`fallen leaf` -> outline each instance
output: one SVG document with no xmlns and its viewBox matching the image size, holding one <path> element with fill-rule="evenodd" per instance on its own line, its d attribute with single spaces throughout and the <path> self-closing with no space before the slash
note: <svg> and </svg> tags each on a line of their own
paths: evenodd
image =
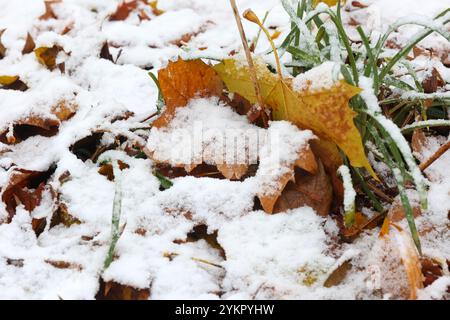
<svg viewBox="0 0 450 320">
<path fill-rule="evenodd" d="M 111 163 L 108 163 L 103 165 L 98 169 L 98 173 L 106 177 L 109 181 L 113 181 L 114 179 L 113 167 Z"/>
<path fill-rule="evenodd" d="M 131 286 L 125 285 L 112 281 L 105 282 L 101 279 L 100 287 L 95 299 L 102 300 L 148 300 L 150 293 L 150 289 L 138 289 Z"/>
<path fill-rule="evenodd" d="M 65 121 L 69 119 L 75 114 L 78 107 L 75 103 L 65 100 L 61 100 L 53 107 L 52 108 L 51 112 L 61 121 Z"/>
<path fill-rule="evenodd" d="M 133 10 L 137 8 L 137 0 L 127 2 L 127 1 L 122 2 L 117 8 L 115 12 L 110 16 L 109 20 L 112 21 L 121 21 L 126 19 Z"/>
<path fill-rule="evenodd" d="M 47 0 L 44 2 L 45 6 L 45 10 L 44 14 L 39 17 L 40 20 L 46 20 L 53 19 L 57 19 L 57 17 L 54 12 L 51 5 L 62 2 L 60 1 L 62 0 Z"/>
<path fill-rule="evenodd" d="M 348 100 L 362 90 L 343 81 L 338 82 L 330 88 L 314 92 L 306 90 L 296 92 L 292 88 L 291 79 L 281 79 L 269 71 L 264 62 L 258 62 L 256 66 L 257 76 L 264 102 L 273 109 L 273 120 L 289 120 L 303 129 L 310 129 L 323 141 L 332 141 L 338 145 L 348 157 L 352 166 L 357 167 L 365 167 L 375 178 L 376 176 L 370 165 L 366 156 L 359 131 L 354 124 L 353 119 L 356 114 L 348 105 Z M 231 92 L 235 92 L 246 98 L 252 103 L 256 103 L 256 96 L 248 67 L 239 65 L 235 60 L 229 59 L 213 66 Z M 325 143 L 322 149 L 328 150 L 328 154 L 336 154 L 335 150 L 331 151 L 329 143 Z"/>
<path fill-rule="evenodd" d="M 55 260 L 45 259 L 44 261 L 48 264 L 58 269 L 74 269 L 82 272 L 83 268 L 80 264 L 59 260 Z"/>
<path fill-rule="evenodd" d="M 442 265 L 433 259 L 427 257 L 423 257 L 422 259 L 421 257 L 421 268 L 424 279 L 423 285 L 426 287 L 430 285 L 435 281 L 442 276 L 443 276 L 443 270 Z"/>
<path fill-rule="evenodd" d="M 153 1 L 149 2 L 149 4 L 152 9 L 153 14 L 157 16 L 158 16 L 164 13 L 164 11 L 159 9 L 158 8 L 158 0 Z"/>
<path fill-rule="evenodd" d="M 2 45 L 1 39 L 3 34 L 6 30 L 7 29 L 3 29 L 1 30 L 0 31 L 0 60 L 4 58 L 6 54 L 6 50 L 7 51 L 3 44 Z"/>
<path fill-rule="evenodd" d="M 61 35 L 64 35 L 70 32 L 73 28 L 75 23 L 73 21 L 71 22 L 67 25 L 66 26 L 61 33 Z"/>
<path fill-rule="evenodd" d="M 422 82 L 422 86 L 424 90 L 425 93 L 433 93 L 437 92 L 438 88 L 439 88 L 445 85 L 446 83 L 443 79 L 439 72 L 438 72 L 436 68 L 433 68 L 431 74 L 428 75 Z"/>
<path fill-rule="evenodd" d="M 67 227 L 69 227 L 73 225 L 74 224 L 81 224 L 81 221 L 77 218 L 73 216 L 70 214 L 66 204 L 61 202 L 58 206 L 56 211 L 53 214 L 52 219 L 51 217 L 50 228 L 51 228 L 59 224 L 61 224 Z"/>
<path fill-rule="evenodd" d="M 32 218 L 31 224 L 32 226 L 32 228 L 36 235 L 36 237 L 40 237 L 38 236 L 45 230 L 46 224 L 46 217 L 41 217 L 43 218 Z"/>
<path fill-rule="evenodd" d="M 22 203 L 26 210 L 30 212 L 34 210 L 40 203 L 46 180 L 53 172 L 55 168 L 50 168 L 49 170 L 44 172 L 21 169 L 15 169 L 11 174 L 7 185 L 2 192 L 2 201 L 5 203 L 8 214 L 8 223 L 11 221 L 16 211 L 16 207 Z"/>
<path fill-rule="evenodd" d="M 26 118 L 18 120 L 12 125 L 12 132 L 9 132 L 9 129 L 2 133 L 0 133 L 0 141 L 7 144 L 13 144 L 18 143 L 32 136 L 39 135 L 48 137 L 55 135 L 58 131 L 59 126 L 60 122 L 58 120 L 49 118 L 42 118 L 35 116 L 31 116 Z"/>
<path fill-rule="evenodd" d="M 222 173 L 224 177 L 230 180 L 238 180 L 247 173 L 248 169 L 248 165 L 244 164 L 234 164 L 230 165 L 226 164 L 217 164 L 217 169 Z"/>
<path fill-rule="evenodd" d="M 360 212 L 356 212 L 354 224 L 349 228 L 342 227 L 341 234 L 345 241 L 352 241 L 356 239 L 364 230 L 368 230 L 372 229 L 376 227 L 383 221 L 384 215 L 381 213 L 376 213 L 369 219 L 364 215 Z"/>
<path fill-rule="evenodd" d="M 39 62 L 40 63 L 45 66 L 50 70 L 52 70 L 57 66 L 56 61 L 57 56 L 60 51 L 62 51 L 62 47 L 55 45 L 52 47 L 40 47 L 34 50 L 35 54 L 36 57 Z"/>
<path fill-rule="evenodd" d="M 175 112 L 176 108 L 186 106 L 190 99 L 197 97 L 203 97 L 220 96 L 223 90 L 223 84 L 219 77 L 212 67 L 209 66 L 199 59 L 188 61 L 179 59 L 175 62 L 170 61 L 167 67 L 158 71 L 158 78 L 160 86 L 165 102 L 166 108 L 159 118 L 154 121 L 152 125 L 157 128 L 165 127 L 171 120 Z"/>
<path fill-rule="evenodd" d="M 295 170 L 294 181 L 288 181 L 286 186 L 276 200 L 273 207 L 273 213 L 283 212 L 292 209 L 304 206 L 308 206 L 314 209 L 320 216 L 326 216 L 329 214 L 331 205 L 333 198 L 333 192 L 330 179 L 326 173 L 321 162 L 319 160 L 318 172 L 314 174 L 299 170 Z M 264 207 L 262 200 L 261 203 Z"/>
<path fill-rule="evenodd" d="M 332 272 L 328 277 L 324 283 L 324 287 L 329 288 L 340 284 L 345 278 L 348 273 L 352 268 L 352 265 L 350 260 L 346 260 L 335 269 Z"/>
<path fill-rule="evenodd" d="M 102 47 L 100 53 L 100 58 L 108 60 L 112 62 L 114 62 L 112 55 L 110 54 L 108 42 L 105 42 Z"/>
<path fill-rule="evenodd" d="M 138 16 L 141 22 L 142 21 L 147 21 L 151 20 L 150 18 L 143 9 L 140 9 L 138 15 Z"/>
<path fill-rule="evenodd" d="M 186 239 L 178 242 L 178 243 L 195 242 L 201 240 L 205 240 L 209 245 L 211 247 L 215 249 L 219 252 L 220 256 L 225 259 L 226 255 L 225 256 L 225 251 L 218 241 L 217 239 L 218 233 L 217 229 L 213 233 L 208 233 L 208 228 L 206 224 L 201 224 L 194 227 L 187 235 Z"/>
<path fill-rule="evenodd" d="M 25 91 L 29 88 L 28 87 L 24 82 L 20 80 L 19 76 L 0 76 L 0 89 L 11 90 Z"/>
<path fill-rule="evenodd" d="M 22 50 L 22 54 L 27 54 L 33 52 L 33 51 L 35 48 L 35 43 L 30 33 L 27 33 L 27 36 L 24 47 Z"/>
<path fill-rule="evenodd" d="M 422 152 L 426 146 L 427 142 L 427 139 L 423 130 L 419 129 L 417 129 L 413 131 L 413 133 L 411 143 L 411 147 L 413 151 L 418 157 Z M 424 161 L 425 160 L 422 155 L 421 157 L 420 155 L 420 161 Z"/>
<path fill-rule="evenodd" d="M 370 254 L 368 269 L 371 273 L 370 281 L 374 289 L 381 289 L 383 294 L 389 294 L 392 299 L 408 299 L 413 300 L 417 298 L 417 290 L 423 288 L 423 278 L 419 256 L 416 248 L 409 234 L 398 226 L 390 222 L 388 217 L 383 226 L 382 231 L 373 248 Z"/>
</svg>

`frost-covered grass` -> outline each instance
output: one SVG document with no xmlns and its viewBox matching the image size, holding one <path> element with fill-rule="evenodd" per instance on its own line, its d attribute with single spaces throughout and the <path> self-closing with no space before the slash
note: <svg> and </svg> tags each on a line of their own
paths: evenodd
<svg viewBox="0 0 450 320">
<path fill-rule="evenodd" d="M 386 116 L 380 107 L 380 92 L 383 88 L 410 89 L 402 92 L 396 103 L 402 108 L 409 107 L 417 113 L 424 114 L 423 103 L 426 99 L 448 99 L 448 92 L 428 94 L 423 93 L 423 89 L 414 71 L 405 60 L 410 51 L 420 42 L 434 32 L 439 34 L 450 43 L 450 35 L 445 26 L 450 20 L 449 8 L 431 18 L 416 16 L 402 18 L 390 25 L 384 34 L 366 34 L 362 25 L 356 28 L 359 38 L 359 43 L 350 40 L 351 37 L 342 20 L 340 1 L 333 9 L 322 3 L 313 9 L 312 1 L 302 0 L 292 2 L 282 0 L 283 6 L 291 20 L 291 30 L 279 48 L 281 52 L 289 51 L 292 60 L 286 63 L 294 76 L 330 61 L 341 63 L 341 72 L 347 82 L 360 87 L 365 90 L 352 100 L 350 106 L 359 113 L 355 120 L 365 143 L 371 141 L 382 154 L 383 161 L 389 166 L 394 174 L 415 244 L 420 252 L 420 244 L 410 204 L 404 192 L 405 187 L 410 181 L 414 183 L 419 193 L 423 210 L 427 207 L 426 196 L 427 184 L 412 154 L 409 144 L 402 134 L 416 128 L 424 127 L 428 124 L 433 125 L 446 125 L 446 120 L 434 120 L 437 122 L 420 122 L 408 125 L 402 129 L 402 124 Z M 392 34 L 404 25 L 414 25 L 424 27 L 403 44 L 401 49 L 390 55 L 386 50 L 385 45 Z M 382 208 L 380 202 L 361 177 L 360 169 L 352 168 L 353 174 L 357 176 L 362 188 L 377 210 Z M 416 86 L 409 85 L 396 77 L 395 72 L 399 65 L 405 65 Z M 412 107 L 405 101 L 414 101 Z"/>
</svg>

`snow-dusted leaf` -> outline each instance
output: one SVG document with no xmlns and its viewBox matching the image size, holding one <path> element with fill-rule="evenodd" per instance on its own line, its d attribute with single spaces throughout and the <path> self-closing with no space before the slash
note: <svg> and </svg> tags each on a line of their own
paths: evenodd
<svg viewBox="0 0 450 320">
<path fill-rule="evenodd" d="M 360 134 L 353 122 L 356 113 L 347 105 L 350 99 L 362 90 L 343 81 L 337 81 L 327 88 L 315 90 L 309 87 L 294 90 L 291 78 L 281 79 L 270 72 L 264 63 L 258 62 L 256 69 L 259 84 L 264 102 L 273 110 L 273 119 L 278 120 L 289 120 L 301 128 L 310 129 L 321 138 L 327 141 L 332 141 L 338 145 L 348 157 L 352 166 L 366 168 L 371 174 L 375 175 L 366 157 Z M 256 104 L 256 96 L 248 67 L 240 64 L 235 60 L 229 59 L 222 62 L 214 67 L 231 92 L 236 92 Z M 317 84 L 309 82 L 313 87 Z M 305 84 L 310 80 L 305 79 Z M 325 148 L 329 149 L 327 144 Z"/>
<path fill-rule="evenodd" d="M 5 188 L 2 193 L 2 201 L 5 203 L 8 214 L 8 221 L 10 221 L 14 215 L 18 205 L 21 204 L 30 212 L 40 204 L 43 190 L 45 185 L 45 182 L 49 175 L 49 171 L 43 172 L 21 169 L 15 169 L 10 176 L 8 185 Z"/>
<path fill-rule="evenodd" d="M 165 102 L 166 108 L 159 118 L 153 122 L 153 127 L 159 128 L 167 126 L 175 112 L 176 108 L 185 106 L 193 97 L 203 97 L 220 96 L 223 90 L 223 84 L 219 77 L 212 67 L 209 66 L 199 59 L 197 60 L 185 61 L 180 58 L 175 62 L 170 61 L 167 67 L 158 71 L 158 78 L 160 86 Z"/>
<path fill-rule="evenodd" d="M 293 181 L 289 181 L 277 199 L 273 206 L 273 212 L 276 213 L 304 206 L 308 206 L 314 209 L 320 216 L 326 216 L 330 213 L 330 209 L 333 198 L 333 192 L 331 182 L 329 176 L 327 175 L 321 162 L 319 162 L 318 170 L 316 174 L 312 174 L 304 172 L 295 171 L 295 173 Z"/>
<path fill-rule="evenodd" d="M 380 289 L 386 295 L 394 299 L 417 299 L 417 290 L 423 288 L 423 276 L 421 270 L 419 255 L 410 235 L 398 226 L 390 222 L 387 218 L 380 234 L 370 254 L 368 270 L 370 274 L 370 284 L 373 289 Z"/>
<path fill-rule="evenodd" d="M 271 192 L 259 192 L 258 197 L 264 210 L 269 213 L 284 211 L 290 209 L 300 207 L 299 202 L 304 202 L 306 201 L 297 195 L 299 194 L 291 195 L 293 193 L 287 191 L 283 193 L 290 180 L 304 185 L 306 179 L 299 179 L 303 181 L 296 181 L 295 176 L 295 167 L 301 168 L 315 176 L 320 176 L 320 170 L 317 162 L 311 148 L 308 146 L 298 151 L 298 157 L 295 162 L 292 163 L 288 166 L 289 170 L 273 182 L 276 183 L 276 187 L 271 189 Z M 295 199 L 295 204 L 291 202 Z M 323 192 L 322 188 L 320 192 Z"/>
<path fill-rule="evenodd" d="M 30 33 L 27 33 L 27 37 L 25 43 L 25 44 L 22 50 L 22 54 L 27 54 L 33 52 L 33 51 L 35 48 L 35 43 Z"/>
<path fill-rule="evenodd" d="M 118 6 L 115 12 L 110 16 L 109 20 L 112 21 L 118 21 L 125 20 L 133 10 L 137 8 L 137 0 L 133 0 L 131 1 L 124 1 L 120 4 Z"/>
<path fill-rule="evenodd" d="M 60 0 L 47 0 L 44 2 L 45 6 L 45 12 L 38 18 L 41 20 L 57 19 L 57 17 L 52 8 L 53 4 L 59 3 L 62 1 Z"/>
<path fill-rule="evenodd" d="M 42 65 L 46 66 L 49 70 L 53 70 L 57 65 L 56 60 L 58 53 L 63 49 L 59 46 L 55 45 L 52 47 L 41 47 L 37 48 L 34 50 L 36 58 Z"/>
<path fill-rule="evenodd" d="M 148 300 L 150 293 L 150 289 L 141 289 L 135 288 L 131 286 L 121 284 L 113 281 L 109 281 L 105 283 L 102 281 L 99 291 L 96 298 L 102 300 Z"/>
<path fill-rule="evenodd" d="M 59 126 L 60 122 L 56 119 L 50 118 L 43 118 L 35 116 L 29 116 L 22 119 L 15 121 L 8 129 L 3 132 L 0 132 L 0 140 L 4 143 L 12 144 L 17 143 L 26 139 L 31 136 L 37 135 L 48 136 L 46 137 L 55 135 L 58 131 Z"/>
</svg>

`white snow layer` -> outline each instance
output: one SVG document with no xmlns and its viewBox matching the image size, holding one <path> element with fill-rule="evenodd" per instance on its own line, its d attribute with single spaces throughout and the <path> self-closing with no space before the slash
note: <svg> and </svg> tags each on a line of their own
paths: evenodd
<svg viewBox="0 0 450 320">
<path fill-rule="evenodd" d="M 308 206 L 271 216 L 253 209 L 254 198 L 259 188 L 285 172 L 283 165 L 295 159 L 298 149 L 314 136 L 308 131 L 300 131 L 285 122 L 273 122 L 265 134 L 281 133 L 279 158 L 282 165 L 277 167 L 264 145 L 258 174 L 242 182 L 204 178 L 185 177 L 173 179 L 173 188 L 160 192 L 158 181 L 152 173 L 152 161 L 129 157 L 123 151 L 107 151 L 98 161 L 120 159 L 130 166 L 122 172 L 122 209 L 120 223 L 122 233 L 115 250 L 116 257 L 108 269 L 102 270 L 110 239 L 112 206 L 116 185 L 98 173 L 98 165 L 89 160 L 82 162 L 69 149 L 72 144 L 96 131 L 106 131 L 101 142 L 106 146 L 118 135 L 124 135 L 143 144 L 145 140 L 131 129 L 143 126 L 141 121 L 156 111 L 157 88 L 148 76 L 148 68 L 155 72 L 179 55 L 225 56 L 240 49 L 240 38 L 227 0 L 159 0 L 159 7 L 166 12 L 158 17 L 149 12 L 151 20 L 141 22 L 135 12 L 124 21 L 108 21 L 108 16 L 116 10 L 119 0 L 66 0 L 53 6 L 58 20 L 38 20 L 45 11 L 44 0 L 0 0 L 0 30 L 7 29 L 0 38 L 8 53 L 0 62 L 0 75 L 16 75 L 30 87 L 26 92 L 0 89 L 0 134 L 10 128 L 12 123 L 31 117 L 57 119 L 51 110 L 62 100 L 77 105 L 76 115 L 60 124 L 58 134 L 52 137 L 33 136 L 15 145 L 0 144 L 0 188 L 4 188 L 13 169 L 46 170 L 52 163 L 58 167 L 51 180 L 71 215 L 82 223 L 66 227 L 59 225 L 49 228 L 53 208 L 49 191 L 45 191 L 42 202 L 31 215 L 20 204 L 11 223 L 0 224 L 0 299 L 93 299 L 99 289 L 99 278 L 142 289 L 151 287 L 150 298 L 231 299 L 265 298 L 276 299 L 344 299 L 376 298 L 365 284 L 367 273 L 353 270 L 339 286 L 323 288 L 323 282 L 336 266 L 350 256 L 355 266 L 361 267 L 376 238 L 376 232 L 368 232 L 352 244 L 334 248 L 329 239 L 337 236 L 337 226 L 332 220 L 319 217 Z M 416 0 L 367 0 L 369 7 L 363 15 L 366 27 L 380 33 L 401 16 L 419 14 L 429 17 L 450 6 L 450 0 L 427 1 L 427 6 Z M 261 131 L 216 101 L 197 100 L 179 112 L 172 124 L 192 133 L 194 121 L 201 121 L 204 129 L 224 130 L 234 128 Z M 430 208 L 422 222 L 426 227 L 427 219 L 441 227 L 449 207 L 448 154 L 427 169 L 439 177 L 431 186 L 429 197 Z M 275 41 L 278 45 L 290 29 L 289 19 L 278 0 L 238 0 L 239 9 L 251 8 L 261 17 L 270 9 L 266 24 L 283 32 Z M 65 62 L 65 74 L 56 69 L 51 72 L 38 63 L 33 54 L 21 54 L 28 32 L 39 46 L 61 45 L 65 53 L 58 56 L 58 62 Z M 183 139 L 167 140 L 175 136 L 167 130 L 151 130 L 149 143 L 157 158 L 175 164 L 186 159 L 174 157 L 170 150 L 183 145 Z M 225 251 L 226 259 L 205 241 L 183 242 L 194 226 L 207 224 L 209 234 L 218 231 L 218 240 Z M 427 299 L 441 298 L 449 282 L 447 275 L 422 291 L 419 297 Z M 313 81 L 313 86 L 326 87 L 332 83 L 330 64 L 326 64 L 308 75 L 321 82 Z M 46 229 L 37 238 L 31 227 L 31 217 L 46 217 Z M 435 34 L 423 44 L 445 50 L 447 43 Z M 115 63 L 99 58 L 100 49 L 107 40 Z M 448 233 L 442 228 L 440 254 L 448 260 Z M 400 42 L 407 40 L 416 27 L 401 27 L 396 35 Z M 259 29 L 254 24 L 244 21 L 247 36 L 252 39 Z M 262 52 L 270 47 L 267 40 L 261 36 L 256 52 Z M 182 49 L 175 44 L 187 34 L 194 36 Z M 435 233 L 430 233 L 423 246 L 430 251 Z M 68 181 L 60 184 L 57 178 L 66 171 L 71 172 Z M 305 74 L 294 81 L 302 89 L 308 79 Z M 7 217 L 5 205 L 0 201 L 0 222 Z M 113 121 L 128 111 L 134 114 L 126 120 Z M 450 77 L 444 66 L 438 65 L 440 73 Z M 57 268 L 57 262 L 67 262 L 67 267 Z M 62 36 L 62 31 L 69 26 L 71 30 Z"/>
</svg>

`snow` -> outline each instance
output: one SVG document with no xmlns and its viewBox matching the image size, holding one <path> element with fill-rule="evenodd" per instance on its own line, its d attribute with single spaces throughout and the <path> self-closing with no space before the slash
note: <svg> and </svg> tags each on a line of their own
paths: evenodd
<svg viewBox="0 0 450 320">
<path fill-rule="evenodd" d="M 308 91 L 308 90 L 312 92 L 321 90 L 325 90 L 331 88 L 342 76 L 340 73 L 340 65 L 331 61 L 327 61 L 316 67 L 304 73 L 299 74 L 293 81 L 293 86 L 294 90 L 299 91 Z"/>
<path fill-rule="evenodd" d="M 16 75 L 30 87 L 26 92 L 0 89 L 0 134 L 10 129 L 15 122 L 31 117 L 57 120 L 53 109 L 62 101 L 73 104 L 77 111 L 73 118 L 60 122 L 58 133 L 52 137 L 33 136 L 15 145 L 0 144 L 0 189 L 4 191 L 12 171 L 18 168 L 46 171 L 53 163 L 57 168 L 44 192 L 41 204 L 30 214 L 20 204 L 11 223 L 5 223 L 7 215 L 4 203 L 0 201 L 0 299 L 94 299 L 99 289 L 99 278 L 140 289 L 151 288 L 150 299 L 370 299 L 381 298 L 368 287 L 367 258 L 378 235 L 378 229 L 366 231 L 352 244 L 337 244 L 338 227 L 333 219 L 320 217 L 308 206 L 272 215 L 254 209 L 255 197 L 261 193 L 269 193 L 278 186 L 272 182 L 289 171 L 299 152 L 315 137 L 310 131 L 302 131 L 286 121 L 273 121 L 267 130 L 257 127 L 216 99 L 194 99 L 184 108 L 180 108 L 169 126 L 161 129 L 135 130 L 149 125 L 149 121 L 140 122 L 156 111 L 157 89 L 148 75 L 149 70 L 154 73 L 177 57 L 224 57 L 240 48 L 241 41 L 227 0 L 187 0 L 159 1 L 159 7 L 166 12 L 158 17 L 150 13 L 151 21 L 140 21 L 135 12 L 124 21 L 109 21 L 107 16 L 114 12 L 120 0 L 68 0 L 52 5 L 59 20 L 37 20 L 46 11 L 43 0 L 0 0 L 0 30 L 6 29 L 1 39 L 8 52 L 0 62 L 0 75 Z M 239 138 L 232 149 L 254 151 L 259 164 L 256 174 L 240 182 L 188 176 L 172 179 L 173 187 L 160 192 L 160 183 L 153 173 L 155 162 L 189 165 L 201 158 L 217 163 L 213 155 L 222 155 L 223 143 L 228 138 Z M 450 257 L 447 218 L 450 207 L 448 167 L 450 154 L 446 153 L 424 172 L 430 177 L 429 207 L 417 221 L 419 230 L 432 225 L 435 229 L 425 234 L 422 240 L 424 254 L 445 259 Z M 421 15 L 429 18 L 450 5 L 450 0 L 429 0 L 426 6 L 415 0 L 366 0 L 371 6 L 359 13 L 343 12 L 344 21 L 350 14 L 361 15 L 374 36 L 403 16 Z M 111 222 L 116 184 L 97 172 L 101 162 L 115 163 L 118 159 L 130 166 L 120 173 L 122 201 L 118 240 L 113 261 L 105 271 L 103 265 L 111 239 Z M 278 46 L 290 30 L 289 17 L 279 0 L 238 0 L 240 10 L 251 8 L 260 18 L 269 10 L 267 24 L 282 33 L 275 41 Z M 103 132 L 100 144 L 107 147 L 122 135 L 130 140 L 116 149 L 103 152 L 97 162 L 80 160 L 70 149 L 74 143 L 95 132 Z M 334 71 L 338 63 L 327 62 L 293 79 L 296 90 L 329 88 L 339 79 Z M 58 62 L 64 62 L 66 71 L 48 70 L 36 61 L 33 53 L 25 55 L 21 53 L 28 32 L 39 46 L 59 45 L 65 50 L 58 57 Z M 199 225 L 206 225 L 208 234 L 218 232 L 218 241 L 225 251 L 225 257 L 203 239 L 194 242 L 186 241 L 188 233 Z M 49 226 L 56 206 L 52 191 L 58 192 L 58 200 L 80 224 Z M 354 267 L 341 284 L 328 288 L 323 287 L 323 283 L 336 267 L 349 259 Z M 444 295 L 450 281 L 448 274 L 418 293 L 421 299 L 438 299 Z M 369 80 L 362 77 L 363 96 L 373 114 L 380 111 Z M 448 82 L 450 71 L 437 59 L 418 58 L 411 62 L 417 67 L 433 65 Z M 153 160 L 131 157 L 124 150 L 134 142 L 153 151 Z M 420 28 L 402 25 L 394 35 L 401 45 Z M 448 43 L 440 35 L 434 35 L 420 44 L 442 50 L 448 49 Z M 445 140 L 444 136 L 430 141 L 427 148 L 416 157 L 428 158 Z M 191 149 L 187 141 L 199 127 L 205 139 L 198 149 Z M 31 226 L 32 218 L 46 218 L 47 225 L 38 238 Z M 108 43 L 115 63 L 98 57 L 104 42 Z M 255 24 L 243 21 L 248 38 L 253 39 L 259 29 Z M 271 48 L 266 38 L 261 35 L 255 54 Z M 175 43 L 188 33 L 194 37 L 181 48 Z M 241 142 L 257 136 L 257 143 L 242 148 Z M 231 162 L 248 154 L 232 152 Z M 339 62 L 341 53 L 333 49 L 333 61 Z M 67 171 L 71 173 L 66 182 L 58 178 Z M 58 261 L 69 263 L 69 267 L 56 267 Z M 133 112 L 127 119 L 115 121 L 128 112 Z M 71 30 L 62 36 L 61 31 L 71 25 Z M 418 76 L 425 77 L 427 70 Z"/>
<path fill-rule="evenodd" d="M 338 172 L 342 178 L 344 187 L 344 208 L 345 212 L 350 212 L 354 211 L 356 193 L 353 187 L 350 171 L 348 167 L 344 165 L 342 165 L 338 168 Z"/>
</svg>

